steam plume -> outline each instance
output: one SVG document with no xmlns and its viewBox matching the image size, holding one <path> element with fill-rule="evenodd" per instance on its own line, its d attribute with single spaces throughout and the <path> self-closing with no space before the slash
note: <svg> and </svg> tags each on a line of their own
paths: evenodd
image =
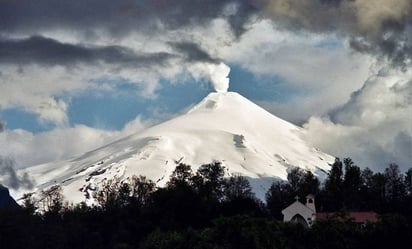
<svg viewBox="0 0 412 249">
<path fill-rule="evenodd" d="M 222 62 L 218 64 L 208 64 L 208 69 L 210 77 L 210 79 L 216 92 L 227 92 L 227 91 L 229 87 L 229 79 L 228 77 L 230 72 L 230 68 L 225 64 Z"/>
</svg>

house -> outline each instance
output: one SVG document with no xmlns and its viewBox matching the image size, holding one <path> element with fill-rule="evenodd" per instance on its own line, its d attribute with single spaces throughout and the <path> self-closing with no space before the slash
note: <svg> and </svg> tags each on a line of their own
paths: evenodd
<svg viewBox="0 0 412 249">
<path fill-rule="evenodd" d="M 328 212 L 317 213 L 316 215 L 316 219 L 319 220 L 343 220 L 347 219 L 361 225 L 365 225 L 366 223 L 371 222 L 373 223 L 378 221 L 378 214 L 372 211 L 368 211 L 370 212 L 350 212 L 346 213 Z"/>
<path fill-rule="evenodd" d="M 295 197 L 296 200 L 290 205 L 281 211 L 283 215 L 283 221 L 288 222 L 296 222 L 301 224 L 305 227 L 311 227 L 316 218 L 316 211 L 315 207 L 314 196 L 313 195 L 310 195 L 306 196 L 306 203 L 304 204 L 299 201 L 299 197 Z"/>
<path fill-rule="evenodd" d="M 350 212 L 346 213 L 336 212 L 321 212 L 317 213 L 315 206 L 315 200 L 314 196 L 310 194 L 306 196 L 306 203 L 304 204 L 300 202 L 298 197 L 295 197 L 296 200 L 289 206 L 282 210 L 283 218 L 283 222 L 294 222 L 299 223 L 306 227 L 310 228 L 316 220 L 350 220 L 361 225 L 363 225 L 369 222 L 378 222 L 378 214 L 372 211 L 368 212 Z"/>
</svg>

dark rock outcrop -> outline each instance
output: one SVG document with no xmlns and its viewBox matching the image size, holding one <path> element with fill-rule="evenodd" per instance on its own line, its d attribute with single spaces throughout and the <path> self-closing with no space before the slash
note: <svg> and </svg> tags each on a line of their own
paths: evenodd
<svg viewBox="0 0 412 249">
<path fill-rule="evenodd" d="M 8 188 L 0 184 L 0 209 L 15 209 L 20 207 L 17 203 L 10 195 Z"/>
</svg>

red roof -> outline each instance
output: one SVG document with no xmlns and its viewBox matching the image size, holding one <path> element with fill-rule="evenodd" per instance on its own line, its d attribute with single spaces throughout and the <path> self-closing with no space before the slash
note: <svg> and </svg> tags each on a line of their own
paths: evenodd
<svg viewBox="0 0 412 249">
<path fill-rule="evenodd" d="M 354 222 L 359 223 L 364 223 L 368 221 L 371 222 L 377 222 L 378 218 L 378 217 L 377 213 L 373 212 L 354 212 L 344 213 L 344 217 L 341 213 L 331 212 L 323 212 L 321 213 L 317 213 L 316 215 L 316 219 L 323 220 L 330 219 L 334 219 L 341 220 L 341 219 L 346 217 L 347 218 L 353 219 Z"/>
</svg>

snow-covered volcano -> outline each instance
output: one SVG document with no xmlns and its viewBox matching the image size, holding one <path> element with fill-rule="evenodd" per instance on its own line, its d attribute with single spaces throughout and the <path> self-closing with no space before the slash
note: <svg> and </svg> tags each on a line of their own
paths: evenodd
<svg viewBox="0 0 412 249">
<path fill-rule="evenodd" d="M 271 114 L 239 94 L 232 92 L 210 94 L 187 113 L 178 117 L 89 152 L 79 157 L 69 160 L 44 164 L 32 167 L 24 170 L 36 181 L 36 190 L 44 189 L 56 184 L 61 184 L 66 201 L 76 203 L 83 201 L 92 202 L 92 199 L 86 199 L 86 192 L 91 192 L 99 186 L 103 179 L 109 179 L 116 176 L 122 179 L 134 175 L 143 175 L 154 181 L 160 186 L 164 185 L 175 168 L 177 162 L 183 162 L 192 166 L 195 171 L 200 165 L 220 160 L 227 169 L 227 174 L 238 174 L 248 177 L 257 196 L 263 199 L 266 191 L 274 180 L 286 179 L 288 169 L 295 166 L 309 170 L 322 179 L 330 167 L 329 163 L 333 162 L 334 158 L 312 147 L 303 138 L 303 133 L 302 129 Z"/>
</svg>

